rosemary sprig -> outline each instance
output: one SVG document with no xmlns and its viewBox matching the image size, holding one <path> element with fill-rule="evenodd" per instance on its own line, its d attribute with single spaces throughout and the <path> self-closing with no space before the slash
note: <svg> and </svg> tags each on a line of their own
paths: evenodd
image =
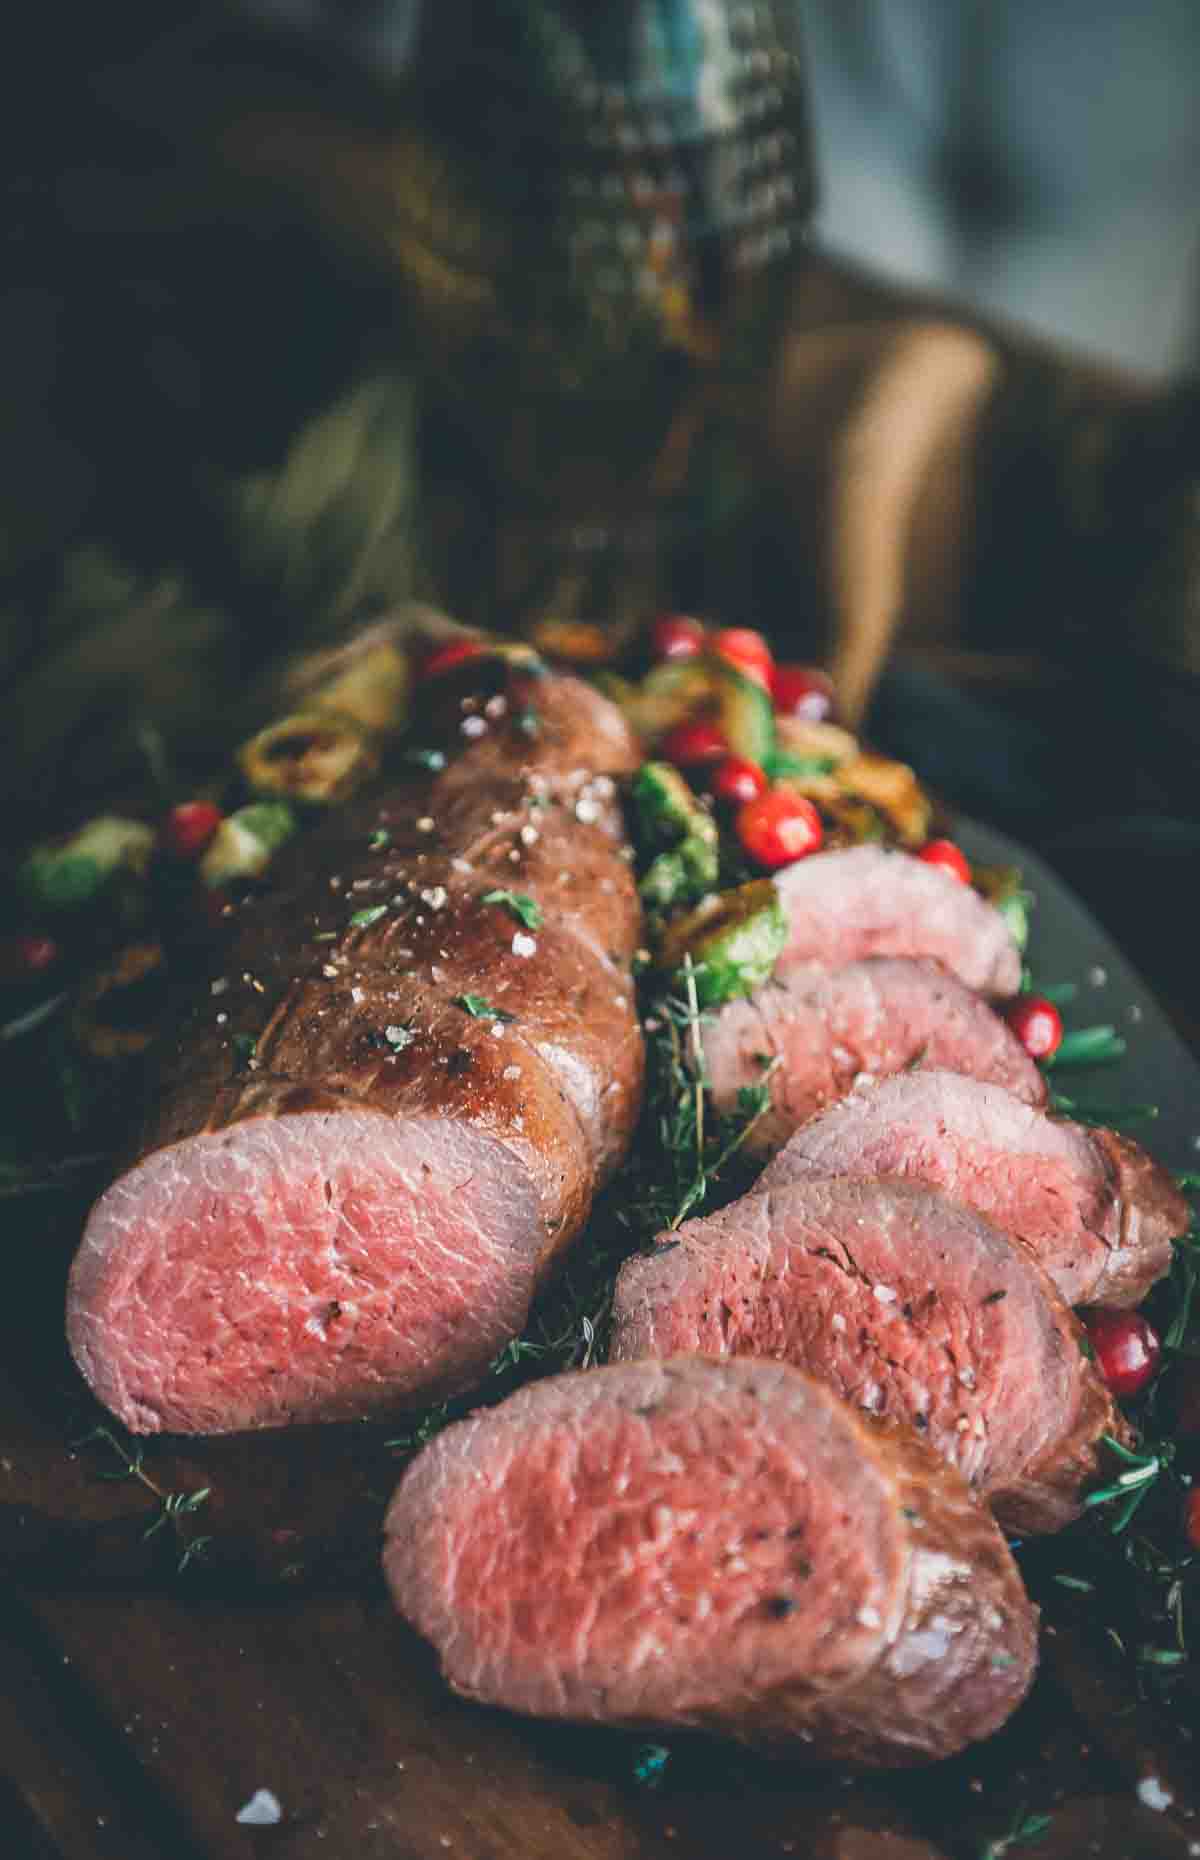
<svg viewBox="0 0 1200 1860">
<path fill-rule="evenodd" d="M 1057 1051 L 1042 1062 L 1045 1069 L 1056 1070 L 1072 1066 L 1113 1063 L 1126 1055 L 1127 1045 L 1112 1025 L 1101 1025 L 1071 1030 L 1065 1033 Z"/>
<path fill-rule="evenodd" d="M 1196 1291 L 1200 1280 L 1200 1227 L 1194 1225 L 1174 1241 L 1170 1282 L 1176 1298 L 1176 1306 L 1171 1322 L 1162 1335 L 1162 1344 L 1166 1350 L 1179 1352 L 1186 1349 Z"/>
<path fill-rule="evenodd" d="M 1174 1442 L 1159 1442 L 1148 1452 L 1136 1452 L 1106 1433 L 1102 1438 L 1106 1447 L 1124 1463 L 1125 1471 L 1117 1475 L 1112 1483 L 1087 1495 L 1083 1502 L 1086 1509 L 1121 1501 L 1110 1527 L 1112 1535 L 1120 1535 L 1127 1527 L 1147 1497 L 1156 1480 L 1170 1466 L 1175 1454 Z"/>
<path fill-rule="evenodd" d="M 122 1439 L 106 1425 L 98 1424 L 76 1444 L 82 1447 L 97 1439 L 110 1447 L 121 1462 L 120 1468 L 110 1472 L 98 1471 L 97 1476 L 106 1481 L 136 1480 L 157 1499 L 158 1509 L 142 1533 L 142 1541 L 149 1541 L 168 1525 L 174 1526 L 180 1539 L 181 1555 L 177 1567 L 180 1574 L 204 1553 L 212 1541 L 211 1536 L 186 1537 L 179 1529 L 180 1521 L 196 1513 L 210 1498 L 211 1488 L 206 1486 L 190 1492 L 167 1492 L 146 1472 L 144 1464 L 145 1449 Z"/>
<path fill-rule="evenodd" d="M 1030 971 L 1026 969 L 1023 974 L 1022 983 L 1022 991 L 1028 993 L 1036 993 L 1055 1006 L 1067 1005 L 1077 997 L 1079 991 L 1078 984 L 1072 981 L 1057 983 L 1041 983 L 1035 981 Z"/>
<path fill-rule="evenodd" d="M 1050 1095 L 1050 1109 L 1085 1125 L 1118 1129 L 1157 1118 L 1160 1110 L 1156 1104 L 1119 1105 L 1080 1100 L 1052 1091 Z"/>
</svg>

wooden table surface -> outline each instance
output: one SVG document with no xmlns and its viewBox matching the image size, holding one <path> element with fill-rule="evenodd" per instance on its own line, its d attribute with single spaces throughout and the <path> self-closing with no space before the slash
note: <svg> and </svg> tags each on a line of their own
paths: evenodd
<svg viewBox="0 0 1200 1860">
<path fill-rule="evenodd" d="M 1042 1671 L 1030 1700 L 1001 1734 L 973 1753 L 927 1771 L 864 1778 L 768 1763 L 698 1741 L 672 1740 L 667 1764 L 643 1778 L 645 1738 L 533 1724 L 456 1701 L 439 1682 L 431 1655 L 390 1611 L 376 1567 L 377 1524 L 403 1459 L 379 1429 L 335 1429 L 225 1443 L 148 1443 L 141 1478 L 128 1475 L 112 1441 L 84 1438 L 101 1418 L 69 1368 L 61 1341 L 61 1289 L 80 1214 L 62 1196 L 5 1204 L 10 1293 L 0 1313 L 0 1558 L 10 1578 L 0 1609 L 0 1855 L 32 1860 L 239 1860 L 268 1853 L 292 1860 L 678 1860 L 678 1856 L 813 1856 L 815 1860 L 998 1860 L 1001 1854 L 1140 1860 L 1200 1855 L 1200 1764 L 1186 1732 L 1130 1699 L 1110 1649 L 1071 1597 L 1046 1601 Z M 1177 1041 L 1167 1050 L 1149 998 L 1145 1065 L 1191 1093 L 1200 1074 Z M 1094 964 L 1099 933 L 1080 916 L 1063 923 L 1056 898 L 1051 956 Z M 211 1489 L 201 1506 L 146 1536 L 162 1509 L 148 1479 L 164 1494 Z M 278 1825 L 239 1824 L 238 1811 L 262 1788 L 279 1800 Z M 1051 1817 L 1037 1844 L 1000 1844 L 1029 1814 Z M 197 1533 L 213 1542 L 178 1575 L 181 1551 Z M 1107 951 L 1112 986 L 1140 987 Z"/>
</svg>

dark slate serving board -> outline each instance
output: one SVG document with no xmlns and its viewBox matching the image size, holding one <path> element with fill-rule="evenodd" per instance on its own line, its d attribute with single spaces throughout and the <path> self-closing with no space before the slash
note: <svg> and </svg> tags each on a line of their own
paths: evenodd
<svg viewBox="0 0 1200 1860">
<path fill-rule="evenodd" d="M 1040 859 L 1001 833 L 960 818 L 955 834 L 973 862 L 1019 866 L 1035 900 L 1027 961 L 1036 982 L 1077 982 L 1078 994 L 1062 1011 L 1066 1027 L 1110 1023 L 1127 1042 L 1128 1050 L 1118 1067 L 1071 1068 L 1055 1081 L 1060 1089 L 1082 1100 L 1157 1105 L 1158 1117 L 1131 1130 L 1159 1160 L 1176 1169 L 1200 1169 L 1200 1065 L 1147 986 L 1080 902 Z"/>
</svg>

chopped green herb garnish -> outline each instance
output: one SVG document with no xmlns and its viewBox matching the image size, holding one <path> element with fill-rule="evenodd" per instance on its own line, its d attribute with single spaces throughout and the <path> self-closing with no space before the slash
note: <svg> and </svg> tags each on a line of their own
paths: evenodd
<svg viewBox="0 0 1200 1860">
<path fill-rule="evenodd" d="M 380 851 L 387 850 L 391 845 L 391 836 L 387 829 L 379 827 L 371 835 L 368 842 L 368 850 L 373 851 Z"/>
<path fill-rule="evenodd" d="M 349 920 L 350 926 L 358 928 L 364 928 L 370 926 L 386 915 L 387 905 L 381 905 L 364 908 L 354 913 Z"/>
<path fill-rule="evenodd" d="M 542 909 L 533 898 L 504 888 L 500 888 L 484 893 L 482 903 L 502 905 L 528 930 L 538 930 L 544 922 Z"/>
<path fill-rule="evenodd" d="M 1065 1573 L 1057 1573 L 1053 1579 L 1056 1583 L 1065 1588 L 1082 1593 L 1092 1594 L 1095 1586 L 1091 1581 Z"/>
<path fill-rule="evenodd" d="M 399 1052 L 411 1044 L 415 1036 L 410 1026 L 403 1024 L 393 1024 L 384 1028 L 384 1037 L 394 1052 Z"/>
<path fill-rule="evenodd" d="M 231 1042 L 237 1067 L 240 1070 L 247 1067 L 256 1054 L 257 1041 L 253 1036 L 246 1034 L 233 1034 Z"/>
<path fill-rule="evenodd" d="M 461 1006 L 472 1018 L 481 1018 L 504 1022 L 511 1022 L 515 1019 L 513 1015 L 491 1005 L 484 997 L 470 993 L 455 996 L 455 1004 Z"/>
<path fill-rule="evenodd" d="M 331 942 L 336 940 L 338 933 L 335 931 L 329 931 L 316 933 L 313 940 L 320 942 Z"/>
</svg>

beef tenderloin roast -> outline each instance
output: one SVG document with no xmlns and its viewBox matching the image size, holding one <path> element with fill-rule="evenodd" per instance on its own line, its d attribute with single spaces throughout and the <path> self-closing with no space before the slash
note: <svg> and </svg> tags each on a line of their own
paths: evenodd
<svg viewBox="0 0 1200 1860">
<path fill-rule="evenodd" d="M 267 895 L 244 905 L 221 971 L 165 1045 L 141 1153 L 94 1206 L 70 1277 L 67 1333 L 78 1364 L 99 1397 L 133 1430 L 217 1433 L 296 1422 L 351 1419 L 467 1387 L 523 1323 L 535 1286 L 584 1224 L 595 1190 L 626 1150 L 638 1109 L 643 1057 L 630 965 L 642 922 L 612 779 L 636 766 L 639 750 L 613 706 L 574 678 L 543 677 L 518 708 L 470 700 L 453 712 L 459 751 L 434 778 L 360 798 L 286 851 Z M 542 920 L 530 929 L 496 891 L 531 900 Z"/>
</svg>

